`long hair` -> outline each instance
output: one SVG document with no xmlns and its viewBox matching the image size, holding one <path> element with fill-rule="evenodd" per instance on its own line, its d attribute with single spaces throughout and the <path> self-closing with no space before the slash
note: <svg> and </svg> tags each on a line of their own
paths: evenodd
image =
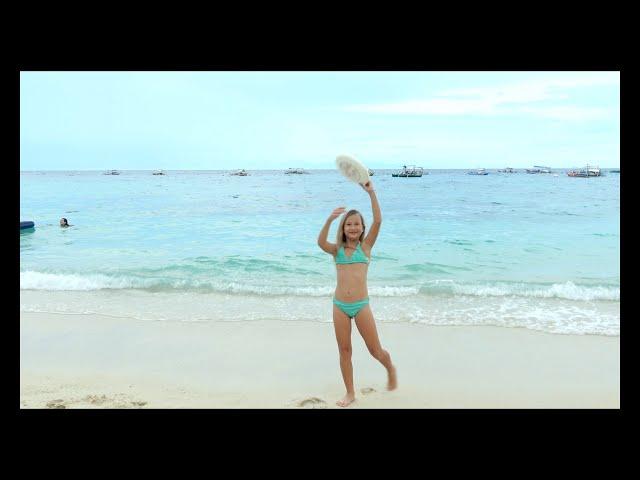
<svg viewBox="0 0 640 480">
<path fill-rule="evenodd" d="M 361 219 L 363 230 L 359 238 L 359 241 L 362 242 L 366 231 L 366 226 L 362 214 L 358 211 L 352 209 L 345 214 L 340 222 L 337 234 L 336 242 L 337 250 L 339 250 L 346 242 L 346 236 L 344 232 L 344 226 L 348 218 L 353 215 L 359 215 Z"/>
</svg>

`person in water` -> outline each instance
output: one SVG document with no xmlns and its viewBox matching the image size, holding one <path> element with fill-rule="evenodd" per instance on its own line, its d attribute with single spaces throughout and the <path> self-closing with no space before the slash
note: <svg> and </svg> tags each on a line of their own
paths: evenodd
<svg viewBox="0 0 640 480">
<path fill-rule="evenodd" d="M 70 224 L 69 226 L 67 219 L 63 217 L 63 218 L 60 219 L 60 227 L 64 227 L 65 228 L 71 226 Z"/>
<path fill-rule="evenodd" d="M 362 188 L 369 194 L 373 213 L 373 223 L 365 238 L 366 229 L 363 217 L 357 210 L 349 210 L 343 217 L 338 228 L 336 244 L 328 242 L 327 238 L 331 223 L 346 211 L 344 207 L 335 208 L 321 229 L 317 242 L 320 248 L 334 257 L 337 273 L 337 284 L 333 301 L 333 322 L 339 351 L 340 367 L 347 394 L 336 404 L 344 408 L 356 400 L 353 379 L 351 333 L 351 318 L 355 319 L 356 327 L 363 338 L 369 351 L 374 358 L 385 366 L 388 376 L 387 390 L 394 390 L 397 386 L 397 374 L 388 352 L 381 347 L 369 302 L 366 279 L 372 250 L 380 229 L 382 218 L 373 183 L 369 180 Z"/>
</svg>

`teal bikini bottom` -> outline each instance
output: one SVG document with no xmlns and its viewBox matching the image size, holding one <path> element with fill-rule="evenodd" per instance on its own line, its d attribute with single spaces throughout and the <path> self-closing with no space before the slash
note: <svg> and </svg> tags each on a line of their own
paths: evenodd
<svg viewBox="0 0 640 480">
<path fill-rule="evenodd" d="M 333 297 L 333 303 L 350 318 L 354 318 L 362 308 L 369 304 L 369 299 L 368 297 L 360 301 L 355 302 L 351 303 L 342 302 Z"/>
</svg>

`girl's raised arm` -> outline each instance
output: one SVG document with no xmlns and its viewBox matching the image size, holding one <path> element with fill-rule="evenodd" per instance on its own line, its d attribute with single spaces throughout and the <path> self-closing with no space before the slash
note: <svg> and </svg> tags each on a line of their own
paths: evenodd
<svg viewBox="0 0 640 480">
<path fill-rule="evenodd" d="M 365 184 L 360 186 L 370 195 L 373 217 L 373 222 L 370 227 L 369 232 L 364 240 L 365 243 L 371 248 L 374 244 L 377 238 L 380 228 L 382 220 L 381 212 L 372 181 L 370 180 Z"/>
<path fill-rule="evenodd" d="M 330 243 L 327 239 L 328 234 L 331 223 L 339 216 L 344 213 L 346 207 L 339 207 L 333 210 L 333 211 L 325 223 L 319 234 L 317 242 L 322 250 L 333 255 L 335 255 L 337 252 L 336 244 Z"/>
</svg>

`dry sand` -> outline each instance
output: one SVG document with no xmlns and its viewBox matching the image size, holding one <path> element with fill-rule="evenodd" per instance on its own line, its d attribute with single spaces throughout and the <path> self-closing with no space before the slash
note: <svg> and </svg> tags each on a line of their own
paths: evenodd
<svg viewBox="0 0 640 480">
<path fill-rule="evenodd" d="M 333 328 L 331 323 L 272 321 L 240 322 L 190 322 L 144 321 L 103 316 L 20 312 L 20 408 L 142 408 L 146 409 L 219 408 L 338 408 L 334 402 L 344 395 Z M 378 323 L 378 329 L 383 347 L 389 351 L 398 370 L 399 389 L 386 392 L 386 373 L 382 365 L 370 356 L 355 327 L 352 332 L 354 377 L 358 399 L 348 409 L 461 408 L 620 408 L 620 337 L 551 334 L 516 328 L 433 326 L 417 324 Z"/>
</svg>

